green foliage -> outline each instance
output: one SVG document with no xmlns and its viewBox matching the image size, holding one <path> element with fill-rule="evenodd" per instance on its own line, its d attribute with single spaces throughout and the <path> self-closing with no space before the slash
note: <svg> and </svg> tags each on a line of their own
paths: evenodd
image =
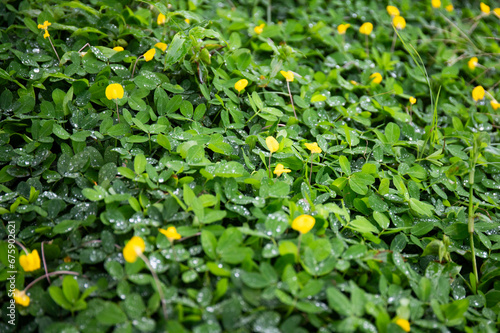
<svg viewBox="0 0 500 333">
<path fill-rule="evenodd" d="M 215 4 L 208 1 L 28 1 L 0 3 L 0 157 L 0 280 L 3 316 L 8 313 L 10 272 L 15 271 L 15 288 L 28 291 L 30 306 L 16 305 L 17 326 L 0 323 L 0 332 L 223 332 L 402 332 L 397 319 L 408 320 L 413 331 L 497 332 L 500 328 L 500 158 L 497 109 L 499 52 L 495 39 L 500 30 L 495 13 L 480 15 L 479 3 L 457 3 L 454 11 L 432 8 L 429 2 L 401 1 L 397 5 L 408 26 L 395 34 L 385 6 L 381 1 L 228 1 Z M 8 243 L 11 231 L 19 243 L 42 257 L 40 269 L 26 273 L 18 260 L 23 250 Z M 134 235 L 144 240 L 145 251 L 133 263 L 124 259 L 125 246 Z M 294 220 L 305 213 L 316 218 L 312 230 L 302 235 L 292 227 Z M 108 99 L 107 87 L 112 83 L 123 86 L 123 98 Z M 358 32 L 362 19 L 374 23 L 374 31 L 366 38 Z M 483 99 L 475 101 L 470 93 L 479 84 L 488 91 Z M 277 140 L 280 148 L 271 154 L 265 141 L 269 135 Z M 323 152 L 311 154 L 304 144 L 316 142 Z M 343 36 L 335 28 L 344 22 L 352 25 Z M 280 71 L 294 71 L 294 81 L 286 82 Z M 242 78 L 249 82 L 240 92 L 234 86 Z M 369 76 L 380 72 L 383 81 L 375 84 Z M 38 27 L 48 20 L 48 39 Z M 467 63 L 473 55 L 479 58 L 475 69 Z M 289 171 L 273 175 L 279 164 Z M 168 228 L 173 226 L 181 237 L 173 237 Z M 159 13 L 166 16 L 163 24 L 156 23 Z M 143 57 L 152 48 L 153 59 Z M 254 29 L 265 22 L 262 32 Z M 169 45 L 164 52 L 159 42 Z"/>
</svg>

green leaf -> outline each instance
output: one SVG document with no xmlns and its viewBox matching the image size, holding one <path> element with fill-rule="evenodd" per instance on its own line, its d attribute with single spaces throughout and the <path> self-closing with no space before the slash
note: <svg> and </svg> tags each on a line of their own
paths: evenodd
<svg viewBox="0 0 500 333">
<path fill-rule="evenodd" d="M 203 249 L 205 253 L 210 259 L 215 260 L 216 258 L 216 253 L 217 241 L 213 233 L 207 230 L 202 230 L 201 235 L 201 242 Z"/>
<path fill-rule="evenodd" d="M 351 305 L 349 299 L 341 292 L 337 288 L 333 287 L 329 287 L 326 291 L 327 298 L 329 306 L 332 309 L 342 316 L 350 316 L 353 314 Z"/>
<path fill-rule="evenodd" d="M 387 139 L 387 142 L 393 144 L 399 141 L 400 133 L 400 129 L 398 125 L 394 123 L 390 122 L 392 123 L 388 123 L 385 128 L 385 135 Z"/>
<path fill-rule="evenodd" d="M 145 171 L 147 162 L 146 159 L 145 155 L 141 154 L 140 154 L 136 156 L 134 160 L 134 170 L 136 174 L 141 174 Z"/>
<path fill-rule="evenodd" d="M 96 318 L 99 323 L 106 325 L 115 325 L 123 323 L 127 320 L 127 316 L 123 311 L 116 303 L 107 301 L 102 304 L 102 308 L 97 314 Z"/>
<path fill-rule="evenodd" d="M 71 303 L 75 303 L 78 299 L 80 295 L 80 291 L 79 288 L 78 283 L 73 275 L 66 275 L 63 280 L 62 287 L 63 293 L 66 299 Z"/>
<path fill-rule="evenodd" d="M 350 163 L 347 158 L 343 155 L 342 154 L 339 158 L 339 163 L 341 168 L 343 172 L 349 176 L 351 175 L 351 170 Z"/>
<path fill-rule="evenodd" d="M 427 216 L 431 216 L 433 215 L 434 207 L 431 205 L 427 203 L 418 200 L 414 198 L 411 198 L 409 202 L 410 208 L 414 211 L 419 215 Z"/>
<path fill-rule="evenodd" d="M 50 286 L 48 289 L 50 295 L 54 302 L 63 308 L 67 310 L 71 310 L 72 306 L 71 302 L 68 301 L 64 295 L 64 294 L 61 288 L 54 286 Z"/>
</svg>

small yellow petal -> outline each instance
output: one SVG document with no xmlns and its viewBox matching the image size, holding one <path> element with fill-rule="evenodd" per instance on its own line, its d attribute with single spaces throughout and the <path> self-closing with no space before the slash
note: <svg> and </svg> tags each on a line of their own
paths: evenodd
<svg viewBox="0 0 500 333">
<path fill-rule="evenodd" d="M 157 49 L 153 48 L 149 50 L 143 55 L 146 61 L 147 62 L 153 59 L 154 56 L 156 52 L 156 50 Z"/>
<path fill-rule="evenodd" d="M 321 153 L 322 151 L 322 149 L 318 146 L 317 142 L 312 142 L 314 143 L 305 143 L 306 148 L 310 150 L 312 154 L 313 153 Z"/>
<path fill-rule="evenodd" d="M 235 83 L 234 88 L 240 93 L 248 84 L 248 80 L 244 79 L 241 79 Z"/>
<path fill-rule="evenodd" d="M 288 72 L 282 71 L 279 72 L 286 78 L 286 81 L 291 82 L 295 81 L 294 80 L 294 73 L 291 71 L 286 71 Z"/>
<path fill-rule="evenodd" d="M 406 23 L 405 19 L 401 16 L 395 16 L 393 19 L 393 25 L 397 28 L 395 29 L 401 30 L 405 28 L 406 27 Z"/>
<path fill-rule="evenodd" d="M 376 72 L 371 75 L 370 76 L 370 77 L 374 83 L 379 84 L 382 82 L 382 75 L 380 73 Z"/>
<path fill-rule="evenodd" d="M 112 49 L 118 52 L 124 51 L 124 48 L 120 46 L 117 46 Z"/>
<path fill-rule="evenodd" d="M 410 325 L 409 321 L 405 319 L 400 318 L 396 320 L 396 324 L 402 328 L 405 332 L 410 332 Z"/>
<path fill-rule="evenodd" d="M 25 272 L 29 272 L 34 271 L 40 268 L 41 267 L 40 262 L 40 258 L 38 253 L 37 250 L 33 250 L 32 252 L 26 255 L 24 254 L 20 256 L 19 261 L 20 264 Z"/>
<path fill-rule="evenodd" d="M 451 12 L 455 9 L 454 8 L 452 4 L 450 4 L 445 7 L 446 11 Z"/>
<path fill-rule="evenodd" d="M 476 67 L 478 63 L 478 58 L 476 57 L 472 57 L 468 62 L 468 66 L 470 70 L 474 70 Z"/>
<path fill-rule="evenodd" d="M 157 18 L 157 24 L 160 25 L 164 24 L 166 20 L 166 18 L 164 14 L 160 13 Z"/>
<path fill-rule="evenodd" d="M 392 16 L 399 16 L 400 14 L 400 13 L 397 7 L 390 5 L 386 7 L 386 9 L 389 15 Z"/>
<path fill-rule="evenodd" d="M 338 25 L 337 29 L 339 34 L 343 34 L 342 35 L 346 33 L 346 31 L 350 26 L 350 24 L 342 24 Z"/>
<path fill-rule="evenodd" d="M 120 84 L 116 83 L 112 83 L 107 86 L 105 92 L 107 99 L 111 100 L 115 99 L 119 99 L 123 98 L 124 94 L 124 90 L 122 86 Z"/>
<path fill-rule="evenodd" d="M 495 15 L 499 18 L 500 18 L 500 8 L 495 8 L 493 11 Z"/>
<path fill-rule="evenodd" d="M 302 234 L 308 233 L 314 226 L 315 224 L 315 218 L 309 215 L 305 214 L 303 214 L 294 219 L 292 223 L 292 229 L 299 231 Z"/>
<path fill-rule="evenodd" d="M 18 304 L 25 307 L 29 306 L 30 302 L 30 300 L 29 296 L 26 295 L 24 290 L 22 291 L 17 290 L 19 289 L 14 289 L 13 298 L 17 304 Z"/>
<path fill-rule="evenodd" d="M 266 139 L 266 144 L 271 153 L 277 152 L 279 148 L 279 144 L 278 142 L 274 137 L 270 136 L 269 135 Z"/>
<path fill-rule="evenodd" d="M 43 34 L 44 39 L 50 36 L 50 34 L 49 34 L 47 29 L 46 28 L 44 35 Z"/>
<path fill-rule="evenodd" d="M 432 7 L 435 8 L 440 8 L 441 6 L 441 0 L 432 0 L 431 3 Z"/>
<path fill-rule="evenodd" d="M 288 173 L 292 171 L 289 169 L 285 169 L 283 165 L 283 164 L 278 163 L 280 164 L 277 164 L 274 171 L 272 172 L 275 174 L 279 177 L 282 173 Z"/>
<path fill-rule="evenodd" d="M 190 19 L 186 18 L 184 21 L 188 24 L 190 24 Z"/>
<path fill-rule="evenodd" d="M 500 107 L 500 103 L 499 103 L 495 100 L 491 100 L 490 103 L 493 109 L 496 110 Z"/>
<path fill-rule="evenodd" d="M 485 91 L 483 87 L 482 86 L 478 86 L 474 88 L 472 92 L 472 96 L 473 98 L 476 102 L 483 99 L 485 95 Z"/>
<path fill-rule="evenodd" d="M 125 246 L 123 249 L 123 255 L 125 260 L 130 263 L 134 263 L 137 259 L 138 256 L 144 252 L 145 248 L 145 244 L 144 240 L 140 237 L 136 236 L 133 236 Z"/>
<path fill-rule="evenodd" d="M 361 33 L 367 35 L 371 34 L 371 33 L 373 30 L 373 24 L 369 22 L 364 22 L 366 23 L 363 23 L 359 30 L 360 32 Z"/>
<path fill-rule="evenodd" d="M 162 42 L 159 42 L 154 45 L 154 46 L 159 49 L 163 51 L 164 52 L 165 52 L 167 48 L 167 44 Z"/>
<path fill-rule="evenodd" d="M 264 22 L 263 24 L 261 24 L 258 26 L 254 27 L 254 32 L 258 35 L 260 35 L 263 31 L 265 26 Z"/>
<path fill-rule="evenodd" d="M 171 226 L 172 227 L 167 228 L 167 230 L 159 228 L 160 233 L 161 233 L 167 237 L 170 241 L 177 240 L 181 238 L 181 236 L 177 231 L 175 227 Z"/>
<path fill-rule="evenodd" d="M 488 15 L 490 14 L 490 7 L 484 3 L 482 2 L 481 1 L 480 6 L 481 12 Z"/>
<path fill-rule="evenodd" d="M 416 98 L 412 97 L 411 98 L 410 96 L 409 101 L 412 105 L 416 103 Z"/>
</svg>

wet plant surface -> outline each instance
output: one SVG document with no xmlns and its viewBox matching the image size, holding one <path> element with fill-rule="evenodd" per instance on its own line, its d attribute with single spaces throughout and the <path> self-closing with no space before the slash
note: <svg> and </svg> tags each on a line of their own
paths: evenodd
<svg viewBox="0 0 500 333">
<path fill-rule="evenodd" d="M 1 332 L 409 332 L 497 332 L 500 327 L 500 242 L 499 55 L 500 11 L 493 3 L 436 1 L 220 1 L 49 1 L 4 2 L 0 4 L 0 240 Z M 15 325 L 8 321 L 10 298 L 16 300 Z M 14 275 L 16 292 L 9 289 Z"/>
</svg>

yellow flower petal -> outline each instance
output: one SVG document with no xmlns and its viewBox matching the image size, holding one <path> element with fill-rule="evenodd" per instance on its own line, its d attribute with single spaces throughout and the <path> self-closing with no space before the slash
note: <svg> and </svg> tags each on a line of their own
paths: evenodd
<svg viewBox="0 0 500 333">
<path fill-rule="evenodd" d="M 395 29 L 401 30 L 405 28 L 406 27 L 406 23 L 405 19 L 401 16 L 395 16 L 393 19 L 393 25 L 397 28 Z"/>
<path fill-rule="evenodd" d="M 380 73 L 376 72 L 371 75 L 370 76 L 370 77 L 374 83 L 379 84 L 382 82 L 382 75 Z"/>
<path fill-rule="evenodd" d="M 45 22 L 42 24 L 38 24 L 38 28 L 40 29 L 44 29 L 46 30 L 49 28 L 47 27 L 51 25 L 51 23 L 47 21 L 43 21 Z"/>
<path fill-rule="evenodd" d="M 346 31 L 350 26 L 350 24 L 341 24 L 337 26 L 338 33 L 342 35 L 346 33 Z"/>
<path fill-rule="evenodd" d="M 167 48 L 167 44 L 162 42 L 159 42 L 154 45 L 154 46 L 159 49 L 163 51 L 164 52 L 165 52 Z"/>
<path fill-rule="evenodd" d="M 156 52 L 156 50 L 157 49 L 153 48 L 149 50 L 143 55 L 146 61 L 147 62 L 153 59 L 154 56 Z"/>
<path fill-rule="evenodd" d="M 481 12 L 488 15 L 490 14 L 490 7 L 484 3 L 482 2 L 481 1 L 480 6 Z"/>
<path fill-rule="evenodd" d="M 416 98 L 412 97 L 411 98 L 410 96 L 409 101 L 412 105 L 416 103 Z"/>
<path fill-rule="evenodd" d="M 371 34 L 371 33 L 373 30 L 373 24 L 369 22 L 364 22 L 366 23 L 363 23 L 359 30 L 360 32 L 361 33 L 367 35 Z"/>
<path fill-rule="evenodd" d="M 431 3 L 432 7 L 435 8 L 440 8 L 441 6 L 441 0 L 432 0 Z"/>
<path fill-rule="evenodd" d="M 291 71 L 286 71 L 288 72 L 282 71 L 279 72 L 286 78 L 286 81 L 291 82 L 295 81 L 294 80 L 294 73 Z"/>
<path fill-rule="evenodd" d="M 482 86 L 478 86 L 474 88 L 472 92 L 472 96 L 473 98 L 476 102 L 483 99 L 485 95 L 485 91 L 483 87 Z"/>
<path fill-rule="evenodd" d="M 500 8 L 495 8 L 493 11 L 495 15 L 499 18 L 500 18 Z"/>
<path fill-rule="evenodd" d="M 117 46 L 112 49 L 118 52 L 124 51 L 124 48 L 120 46 Z"/>
<path fill-rule="evenodd" d="M 468 66 L 470 70 L 474 70 L 476 67 L 478 63 L 478 58 L 476 57 L 472 57 L 468 62 Z"/>
<path fill-rule="evenodd" d="M 244 79 L 241 79 L 235 83 L 234 88 L 240 93 L 248 84 L 248 80 Z"/>
<path fill-rule="evenodd" d="M 50 34 L 49 34 L 47 29 L 46 28 L 44 35 L 43 34 L 44 39 L 50 36 Z"/>
<path fill-rule="evenodd" d="M 258 26 L 254 27 L 254 32 L 258 35 L 260 35 L 263 31 L 265 26 L 264 22 L 263 24 L 261 24 Z"/>
<path fill-rule="evenodd" d="M 29 296 L 26 295 L 24 290 L 22 291 L 17 290 L 19 289 L 14 289 L 13 298 L 17 304 L 18 304 L 25 307 L 29 306 L 30 302 L 30 300 Z"/>
<path fill-rule="evenodd" d="M 124 94 L 124 90 L 121 84 L 116 83 L 112 83 L 107 86 L 105 92 L 107 99 L 111 100 L 115 99 L 119 99 L 123 98 Z"/>
<path fill-rule="evenodd" d="M 317 142 L 312 142 L 314 143 L 305 143 L 306 148 L 310 150 L 312 154 L 313 153 L 321 153 L 322 151 L 322 149 L 318 146 Z"/>
<path fill-rule="evenodd" d="M 405 332 L 410 332 L 410 325 L 409 321 L 405 319 L 400 318 L 396 320 L 396 324 L 402 328 Z"/>
<path fill-rule="evenodd" d="M 303 234 L 307 233 L 314 227 L 315 223 L 315 218 L 309 215 L 305 214 L 303 214 L 294 219 L 292 223 L 292 229 L 296 230 Z"/>
<path fill-rule="evenodd" d="M 166 18 L 164 14 L 160 13 L 157 18 L 157 24 L 160 25 L 164 24 L 166 20 Z"/>
<path fill-rule="evenodd" d="M 499 103 L 495 100 L 491 100 L 490 103 L 493 109 L 496 110 L 500 107 L 500 103 Z"/>
<path fill-rule="evenodd" d="M 292 171 L 289 169 L 285 169 L 283 165 L 283 164 L 278 163 L 280 164 L 277 164 L 274 171 L 272 172 L 275 174 L 279 177 L 282 173 L 288 173 Z"/>
<path fill-rule="evenodd" d="M 168 230 L 162 229 L 160 227 L 159 232 L 161 233 L 167 237 L 170 241 L 177 240 L 181 238 L 181 236 L 177 231 L 175 227 L 172 226 L 168 228 L 166 229 Z"/>
<path fill-rule="evenodd" d="M 266 139 L 266 144 L 271 153 L 277 152 L 279 148 L 279 144 L 278 142 L 274 137 L 270 136 L 269 135 Z"/>
<path fill-rule="evenodd" d="M 392 16 L 399 16 L 400 14 L 400 13 L 397 7 L 390 5 L 386 7 L 386 9 L 389 15 Z"/>
<path fill-rule="evenodd" d="M 136 236 L 133 236 L 125 246 L 123 249 L 123 255 L 125 260 L 130 263 L 134 263 L 137 259 L 138 256 L 144 252 L 145 248 L 145 244 L 144 240 L 140 237 Z"/>
<path fill-rule="evenodd" d="M 190 24 L 190 19 L 186 18 L 184 21 L 188 24 Z"/>
<path fill-rule="evenodd" d="M 35 271 L 41 267 L 40 262 L 40 258 L 38 253 L 37 250 L 33 250 L 30 254 L 26 255 L 24 254 L 20 256 L 19 261 L 20 264 L 25 272 Z"/>
<path fill-rule="evenodd" d="M 452 4 L 450 4 L 445 7 L 446 11 L 451 12 L 455 9 L 454 8 Z"/>
</svg>

